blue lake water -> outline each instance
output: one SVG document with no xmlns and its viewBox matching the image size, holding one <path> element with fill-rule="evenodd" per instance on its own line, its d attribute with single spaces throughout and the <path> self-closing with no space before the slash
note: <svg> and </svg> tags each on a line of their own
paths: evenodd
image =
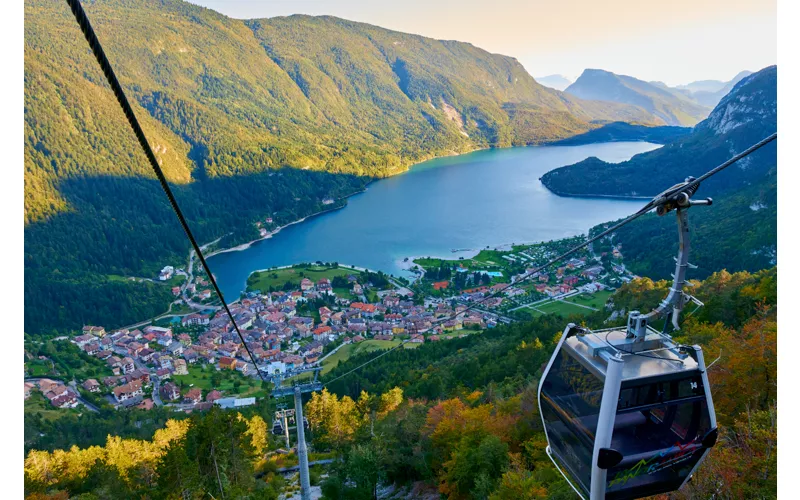
<svg viewBox="0 0 800 500">
<path fill-rule="evenodd" d="M 327 213 L 287 227 L 271 238 L 257 242 L 244 250 L 217 254 L 208 261 L 225 296 L 232 300 L 239 296 L 250 273 L 256 270 L 302 262 L 333 261 L 399 275 L 404 275 L 402 260 L 406 257 L 427 256 L 449 257 L 474 254 L 478 249 L 525 242 L 546 241 L 585 233 L 593 225 L 626 216 L 641 207 L 642 201 L 593 198 L 567 198 L 553 195 L 538 180 L 546 171 L 594 156 L 609 162 L 624 161 L 636 154 L 659 148 L 656 144 L 641 142 L 618 142 L 573 146 L 547 146 L 485 150 L 465 155 L 435 159 L 416 165 L 407 173 L 375 182 L 363 193 L 351 197 L 345 208 Z"/>
</svg>

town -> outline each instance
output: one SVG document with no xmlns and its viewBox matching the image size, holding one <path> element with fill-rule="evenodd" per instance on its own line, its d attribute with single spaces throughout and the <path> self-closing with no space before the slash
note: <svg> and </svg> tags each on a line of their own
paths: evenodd
<svg viewBox="0 0 800 500">
<path fill-rule="evenodd" d="M 632 279 L 621 261 L 621 251 L 608 239 L 601 242 L 600 256 L 590 250 L 570 259 L 552 273 L 536 272 L 534 267 L 584 237 L 579 237 L 545 243 L 492 250 L 485 249 L 469 260 L 415 259 L 411 270 L 418 275 L 413 281 L 333 263 L 304 264 L 255 272 L 249 277 L 245 293 L 229 307 L 246 344 L 247 349 L 210 288 L 209 278 L 201 272 L 193 271 L 192 258 L 187 271 L 166 265 L 156 278 L 171 285 L 179 278 L 184 283 L 170 287 L 176 299 L 171 314 L 137 325 L 107 332 L 104 327 L 88 325 L 78 334 L 53 340 L 70 343 L 83 356 L 98 360 L 102 376 L 64 382 L 47 376 L 25 378 L 25 399 L 38 390 L 54 407 L 68 409 L 82 405 L 91 410 L 104 403 L 117 408 L 149 409 L 161 405 L 184 411 L 204 410 L 212 406 L 235 407 L 255 404 L 257 398 L 266 397 L 284 380 L 302 376 L 315 369 L 326 373 L 353 354 L 396 347 L 413 348 L 423 343 L 445 341 L 462 335 L 475 334 L 498 325 L 550 313 L 566 315 L 602 309 L 615 284 Z M 263 376 L 272 384 L 261 383 Z"/>
</svg>

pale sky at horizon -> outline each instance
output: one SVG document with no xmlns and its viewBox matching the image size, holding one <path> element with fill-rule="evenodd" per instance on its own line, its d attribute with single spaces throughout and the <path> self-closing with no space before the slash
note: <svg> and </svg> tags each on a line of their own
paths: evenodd
<svg viewBox="0 0 800 500">
<path fill-rule="evenodd" d="M 754 71 L 777 62 L 777 17 L 776 0 L 673 0 L 669 2 L 654 2 L 646 0 L 491 0 L 406 0 L 399 2 L 366 0 L 188 0 L 235 18 L 262 18 L 295 14 L 330 15 L 439 39 L 465 41 L 491 52 L 516 57 L 534 77 L 560 73 L 573 80 L 586 68 L 599 68 L 648 80 L 658 80 L 673 85 L 708 79 L 728 80 L 743 69 Z"/>
</svg>

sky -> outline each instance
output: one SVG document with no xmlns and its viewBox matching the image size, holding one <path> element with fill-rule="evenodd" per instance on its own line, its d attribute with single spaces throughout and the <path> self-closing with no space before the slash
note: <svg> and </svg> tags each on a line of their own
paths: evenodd
<svg viewBox="0 0 800 500">
<path fill-rule="evenodd" d="M 755 71 L 777 62 L 777 23 L 776 0 L 602 0 L 404 0 L 400 1 L 368 0 L 189 0 L 235 18 L 262 18 L 295 14 L 330 15 L 433 38 L 468 42 L 489 51 L 517 58 L 534 77 L 560 73 L 574 81 L 585 68 L 599 68 L 649 81 L 656 80 L 672 85 L 707 79 L 728 80 L 741 70 Z"/>
</svg>

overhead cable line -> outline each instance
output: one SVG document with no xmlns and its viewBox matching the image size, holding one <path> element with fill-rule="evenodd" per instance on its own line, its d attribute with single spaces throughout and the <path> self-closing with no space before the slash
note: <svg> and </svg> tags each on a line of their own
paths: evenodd
<svg viewBox="0 0 800 500">
<path fill-rule="evenodd" d="M 240 330 L 195 238 L 176 200 L 154 153 L 115 74 L 111 65 L 85 13 L 79 0 L 66 0 L 72 11 L 92 51 L 115 95 L 153 170 L 194 250 L 197 256 L 237 333 L 250 359 L 253 363 L 262 381 L 266 381 L 257 364 Z"/>
</svg>

